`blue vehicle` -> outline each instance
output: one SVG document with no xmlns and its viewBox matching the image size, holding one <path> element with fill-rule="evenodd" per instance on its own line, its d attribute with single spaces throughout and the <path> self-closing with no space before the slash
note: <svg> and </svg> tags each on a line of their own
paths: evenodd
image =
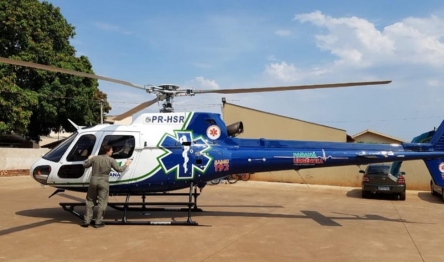
<svg viewBox="0 0 444 262">
<path fill-rule="evenodd" d="M 60 189 L 87 192 L 91 169 L 83 169 L 83 161 L 90 155 L 96 155 L 100 147 L 107 143 L 115 148 L 113 157 L 121 163 L 133 157 L 133 163 L 128 170 L 122 173 L 114 172 L 110 173 L 110 195 L 127 195 L 126 207 L 122 202 L 119 207 L 108 204 L 113 208 L 126 210 L 136 203 L 128 203 L 129 195 L 149 195 L 168 192 L 189 187 L 189 202 L 181 204 L 193 206 L 197 211 L 197 193 L 192 191 L 195 186 L 202 188 L 207 182 L 233 174 L 286 170 L 296 170 L 312 168 L 378 163 L 424 159 L 435 183 L 440 186 L 444 185 L 441 169 L 444 164 L 444 121 L 440 126 L 429 143 L 404 143 L 399 145 L 334 142 L 302 141 L 267 139 L 248 139 L 235 137 L 244 131 L 242 121 L 227 127 L 218 113 L 188 112 L 186 113 L 158 113 L 142 114 L 130 126 L 108 125 L 99 125 L 92 127 L 78 129 L 76 133 L 38 160 L 31 168 L 31 175 L 37 182 Z M 73 211 L 74 204 L 64 204 L 65 210 Z M 177 123 L 173 123 L 176 116 L 179 120 Z M 190 199 L 194 196 L 194 204 Z"/>
<path fill-rule="evenodd" d="M 159 101 L 165 100 L 159 113 L 142 114 L 129 125 L 117 125 L 101 124 L 89 127 L 82 127 L 72 123 L 78 129 L 75 133 L 34 163 L 30 170 L 30 175 L 39 183 L 56 188 L 54 194 L 66 190 L 86 192 L 92 170 L 83 168 L 83 162 L 91 155 L 97 155 L 102 145 L 111 145 L 113 149 L 113 157 L 120 163 L 133 159 L 131 166 L 122 173 L 112 171 L 109 176 L 110 186 L 110 195 L 125 195 L 127 200 L 123 203 L 108 203 L 109 207 L 125 212 L 121 221 L 116 221 L 116 224 L 128 224 L 127 211 L 136 210 L 149 210 L 147 206 L 183 205 L 188 213 L 187 221 L 156 222 L 148 221 L 143 224 L 176 224 L 197 225 L 191 218 L 191 210 L 197 211 L 197 188 L 203 188 L 207 182 L 233 174 L 302 169 L 390 162 L 398 162 L 398 170 L 403 161 L 422 159 L 426 163 L 435 184 L 444 187 L 444 121 L 428 142 L 420 143 L 415 142 L 396 145 L 286 140 L 260 138 L 262 139 L 237 138 L 245 130 L 241 121 L 227 126 L 219 114 L 204 112 L 174 112 L 172 105 L 173 98 L 177 96 L 211 93 L 221 93 L 225 94 L 238 93 L 281 91 L 366 85 L 386 84 L 392 81 L 328 84 L 322 85 L 252 88 L 248 89 L 180 90 L 178 86 L 168 85 L 141 87 L 125 81 L 22 61 L 0 58 L 0 62 L 115 82 L 143 90 L 158 95 L 155 99 L 146 102 L 118 116 L 115 120 L 123 119 Z M 188 202 L 145 202 L 145 196 L 164 196 L 187 195 Z M 63 208 L 79 217 L 84 218 L 73 209 L 86 203 L 59 203 Z M 143 202 L 129 202 L 129 198 L 134 195 L 142 196 Z M 188 193 L 180 193 L 170 192 L 181 189 L 189 189 Z M 171 210 L 174 208 L 157 208 L 156 210 Z"/>
</svg>

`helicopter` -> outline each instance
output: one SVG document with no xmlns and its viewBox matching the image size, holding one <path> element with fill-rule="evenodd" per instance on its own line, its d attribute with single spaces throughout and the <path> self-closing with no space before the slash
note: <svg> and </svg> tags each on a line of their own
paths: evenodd
<svg viewBox="0 0 444 262">
<path fill-rule="evenodd" d="M 112 170 L 109 175 L 110 188 L 109 194 L 127 196 L 124 203 L 108 203 L 108 206 L 124 213 L 120 221 L 104 221 L 108 224 L 183 225 L 198 225 L 192 220 L 191 211 L 203 211 L 197 206 L 198 188 L 202 189 L 206 183 L 214 179 L 234 174 L 341 166 L 388 162 L 398 162 L 420 159 L 424 160 L 435 183 L 444 187 L 444 120 L 427 143 L 377 144 L 367 144 L 342 142 L 239 138 L 244 130 L 242 121 L 227 125 L 218 113 L 200 112 L 174 112 L 173 99 L 178 96 L 194 96 L 199 94 L 218 93 L 226 94 L 283 91 L 387 84 L 392 81 L 355 82 L 314 85 L 208 90 L 181 89 L 174 84 L 139 86 L 122 80 L 29 62 L 0 57 L 2 63 L 39 69 L 108 81 L 140 89 L 150 94 L 155 94 L 156 98 L 143 103 L 115 117 L 114 120 L 121 120 L 146 108 L 158 101 L 165 101 L 158 113 L 142 113 L 130 125 L 100 124 L 93 126 L 80 126 L 70 120 L 76 130 L 73 134 L 40 158 L 30 167 L 30 176 L 40 184 L 57 188 L 50 197 L 64 190 L 82 192 L 87 192 L 92 169 L 85 169 L 82 164 L 91 155 L 97 155 L 102 145 L 110 145 L 114 148 L 112 157 L 120 164 L 131 158 L 134 162 L 126 171 L 120 173 Z M 188 212 L 187 220 L 162 222 L 150 221 L 128 221 L 127 211 L 143 211 L 145 210 L 179 210 Z M 166 195 L 188 196 L 188 202 L 145 202 L 146 196 L 164 196 Z M 60 203 L 63 209 L 83 219 L 74 207 L 86 205 L 84 203 Z M 142 202 L 129 202 L 130 196 L 142 196 Z M 183 208 L 162 207 L 158 208 L 148 208 L 147 206 L 187 206 Z M 393 174 L 397 174 L 401 164 L 394 166 Z M 188 193 L 170 192 L 188 188 Z"/>
</svg>

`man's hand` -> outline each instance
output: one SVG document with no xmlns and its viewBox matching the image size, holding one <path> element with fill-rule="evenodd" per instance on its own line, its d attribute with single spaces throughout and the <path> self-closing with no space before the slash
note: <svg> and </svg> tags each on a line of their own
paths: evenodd
<svg viewBox="0 0 444 262">
<path fill-rule="evenodd" d="M 95 156 L 91 155 L 88 157 L 88 161 L 89 160 Z"/>
<path fill-rule="evenodd" d="M 127 166 L 129 166 L 132 162 L 132 160 L 128 159 L 125 164 Z"/>
</svg>

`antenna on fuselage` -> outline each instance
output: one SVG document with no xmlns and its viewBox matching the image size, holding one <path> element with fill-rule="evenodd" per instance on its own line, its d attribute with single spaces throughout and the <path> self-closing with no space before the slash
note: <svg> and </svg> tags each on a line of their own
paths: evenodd
<svg viewBox="0 0 444 262">
<path fill-rule="evenodd" d="M 79 130 L 83 127 L 85 126 L 79 126 L 75 124 L 72 120 L 68 119 L 69 122 L 78 130 Z"/>
</svg>

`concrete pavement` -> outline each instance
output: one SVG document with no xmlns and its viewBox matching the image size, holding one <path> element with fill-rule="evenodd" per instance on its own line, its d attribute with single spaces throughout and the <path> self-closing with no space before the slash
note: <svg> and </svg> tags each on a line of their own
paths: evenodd
<svg viewBox="0 0 444 262">
<path fill-rule="evenodd" d="M 66 192 L 47 199 L 54 189 L 49 187 L 43 188 L 28 176 L 0 178 L 0 261 L 217 261 L 404 261 L 444 261 L 444 256 L 441 245 L 444 241 L 444 207 L 439 197 L 434 197 L 428 192 L 408 191 L 406 202 L 388 198 L 361 199 L 359 189 L 353 188 L 273 183 L 249 181 L 233 184 L 207 185 L 198 200 L 198 206 L 205 211 L 193 213 L 193 219 L 202 226 L 168 226 L 108 225 L 103 228 L 80 228 L 80 219 L 65 211 L 59 206 L 59 202 L 83 201 L 85 194 Z M 169 221 L 173 217 L 177 220 L 184 220 L 187 212 L 149 212 L 143 215 L 136 212 L 129 216 L 154 220 Z M 106 214 L 106 218 L 120 218 L 120 213 L 110 209 Z M 109 197 L 111 202 L 124 202 L 124 197 Z M 160 198 L 151 201 L 184 200 L 170 197 Z M 139 201 L 135 196 L 132 201 Z"/>
</svg>

